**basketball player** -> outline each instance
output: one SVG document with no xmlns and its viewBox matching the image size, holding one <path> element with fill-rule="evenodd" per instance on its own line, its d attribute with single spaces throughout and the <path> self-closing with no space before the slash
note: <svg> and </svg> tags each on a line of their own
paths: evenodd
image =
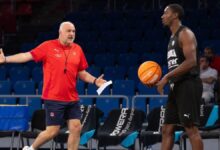
<svg viewBox="0 0 220 150">
<path fill-rule="evenodd" d="M 68 150 L 78 150 L 79 140 L 80 142 L 81 122 L 80 124 L 81 113 L 79 101 L 79 97 L 76 89 L 77 77 L 86 82 L 94 84 L 99 87 L 106 82 L 103 78 L 103 75 L 97 78 L 90 74 L 85 70 L 88 66 L 87 62 L 82 49 L 78 44 L 74 43 L 75 35 L 75 27 L 73 23 L 69 22 L 64 22 L 60 24 L 59 35 L 58 39 L 46 41 L 41 44 L 29 52 L 16 54 L 11 56 L 5 56 L 1 48 L 0 51 L 0 63 L 22 63 L 33 60 L 37 62 L 43 62 L 43 71 L 44 81 L 42 99 L 44 100 L 46 115 L 46 130 L 41 132 L 30 147 L 26 145 L 22 150 L 33 150 L 37 149 L 42 145 L 53 138 L 58 134 L 61 127 L 64 121 L 67 121 L 69 131 L 68 145 L 67 143 Z"/>
<path fill-rule="evenodd" d="M 188 28 L 182 25 L 181 20 L 184 14 L 184 10 L 180 5 L 176 4 L 169 4 L 164 10 L 162 17 L 161 16 L 163 25 L 169 27 L 172 34 L 168 46 L 167 58 L 168 64 L 168 68 L 169 72 L 157 83 L 157 89 L 160 94 L 163 94 L 163 89 L 165 85 L 169 82 L 170 86 L 170 91 L 166 108 L 165 115 L 165 121 L 162 130 L 162 143 L 161 150 L 171 150 L 173 146 L 174 142 L 174 129 L 175 125 L 179 124 L 183 126 L 189 138 L 193 150 L 203 150 L 203 143 L 197 127 L 199 124 L 199 119 L 200 105 L 202 93 L 202 83 L 199 77 L 199 68 L 198 61 L 197 42 L 194 33 Z"/>
</svg>

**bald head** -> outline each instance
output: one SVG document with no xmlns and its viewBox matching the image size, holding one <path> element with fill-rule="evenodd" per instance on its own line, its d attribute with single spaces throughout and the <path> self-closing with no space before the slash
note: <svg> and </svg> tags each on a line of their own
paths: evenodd
<svg viewBox="0 0 220 150">
<path fill-rule="evenodd" d="M 70 45 L 75 39 L 75 28 L 74 24 L 68 21 L 64 22 L 63 21 L 60 25 L 59 30 L 59 39 L 61 43 L 61 44 L 66 45 Z"/>
<path fill-rule="evenodd" d="M 59 30 L 59 32 L 65 30 L 63 29 L 67 26 L 71 26 L 75 28 L 74 24 L 72 22 L 68 21 L 64 22 L 63 21 L 60 25 Z"/>
</svg>

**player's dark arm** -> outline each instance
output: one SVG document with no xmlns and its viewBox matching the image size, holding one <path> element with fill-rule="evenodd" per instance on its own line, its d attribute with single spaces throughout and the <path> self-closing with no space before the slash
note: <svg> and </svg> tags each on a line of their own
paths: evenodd
<svg viewBox="0 0 220 150">
<path fill-rule="evenodd" d="M 167 79 L 171 79 L 169 78 L 174 77 L 182 75 L 186 73 L 191 70 L 191 69 L 197 65 L 196 48 L 197 45 L 195 37 L 192 31 L 188 29 L 185 29 L 181 31 L 179 37 L 179 42 L 183 50 L 183 53 L 185 57 L 185 60 L 175 69 L 167 74 Z"/>
</svg>

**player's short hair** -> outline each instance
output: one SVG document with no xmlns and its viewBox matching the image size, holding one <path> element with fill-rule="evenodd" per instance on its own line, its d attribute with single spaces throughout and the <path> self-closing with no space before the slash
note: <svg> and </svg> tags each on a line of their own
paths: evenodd
<svg viewBox="0 0 220 150">
<path fill-rule="evenodd" d="M 213 48 L 210 46 L 208 46 L 203 49 L 207 49 L 210 50 L 213 54 L 215 52 Z"/>
<path fill-rule="evenodd" d="M 201 55 L 200 58 L 205 58 L 206 62 L 210 63 L 210 59 L 206 56 L 205 55 Z"/>
<path fill-rule="evenodd" d="M 181 21 L 184 16 L 184 10 L 182 6 L 178 4 L 174 3 L 175 4 L 169 4 L 168 6 L 173 12 L 178 14 L 178 17 Z"/>
</svg>

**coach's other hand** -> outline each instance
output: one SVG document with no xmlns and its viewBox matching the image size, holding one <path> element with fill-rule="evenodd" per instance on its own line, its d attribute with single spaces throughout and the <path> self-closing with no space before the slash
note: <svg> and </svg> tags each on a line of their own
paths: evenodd
<svg viewBox="0 0 220 150">
<path fill-rule="evenodd" d="M 98 88 L 99 87 L 103 84 L 107 82 L 107 81 L 103 79 L 104 75 L 103 73 L 102 75 L 101 75 L 96 79 L 95 80 L 95 84 Z"/>
</svg>

